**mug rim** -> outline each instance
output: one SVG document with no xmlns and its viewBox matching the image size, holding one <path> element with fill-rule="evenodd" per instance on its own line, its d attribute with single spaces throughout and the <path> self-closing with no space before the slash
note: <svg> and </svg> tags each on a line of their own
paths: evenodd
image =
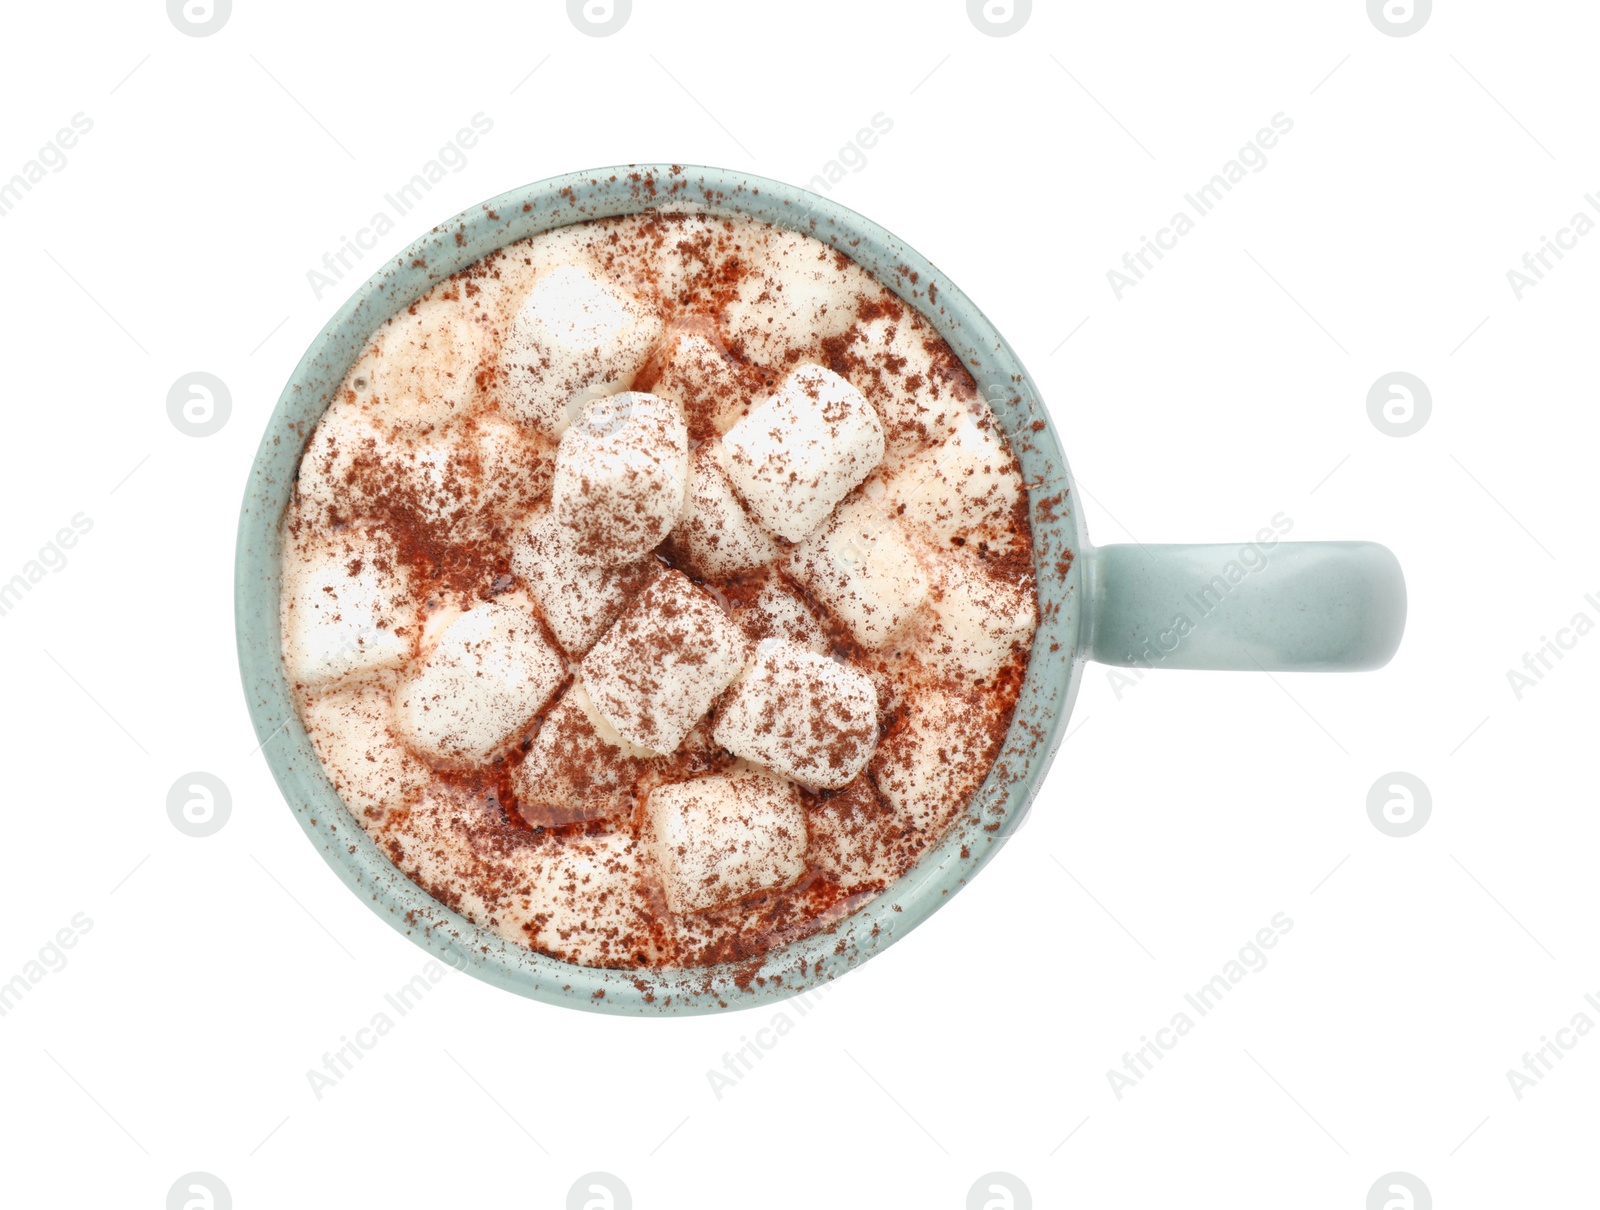
<svg viewBox="0 0 1600 1210">
<path fill-rule="evenodd" d="M 361 284 L 314 338 L 279 397 L 257 450 L 241 507 L 235 558 L 235 626 L 241 674 L 253 725 L 281 794 L 327 863 L 383 920 L 433 955 L 496 986 L 545 1002 L 615 1014 L 694 1014 L 773 1003 L 834 980 L 909 933 L 988 862 L 1021 825 L 1063 738 L 1081 678 L 1081 578 L 1088 541 L 1076 503 L 1078 493 L 1050 418 L 1021 360 L 972 301 L 928 260 L 884 228 L 825 196 L 752 174 L 701 165 L 622 165 L 551 177 L 502 193 L 435 226 Z M 305 444 L 350 368 L 382 323 L 454 273 L 511 243 L 561 226 L 622 215 L 675 209 L 739 214 L 817 238 L 843 252 L 930 323 L 962 359 L 1018 456 L 1029 500 L 1040 620 L 1022 688 L 1005 740 L 981 786 L 935 844 L 907 872 L 841 921 L 747 961 L 706 967 L 619 969 L 582 966 L 538 953 L 457 915 L 401 872 L 355 820 L 322 768 L 295 707 L 282 660 L 279 625 L 281 526 Z"/>
</svg>

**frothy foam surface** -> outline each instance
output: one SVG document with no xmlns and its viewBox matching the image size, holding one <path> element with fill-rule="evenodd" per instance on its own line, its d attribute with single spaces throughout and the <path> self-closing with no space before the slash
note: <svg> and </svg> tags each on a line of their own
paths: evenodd
<svg viewBox="0 0 1600 1210">
<path fill-rule="evenodd" d="M 442 902 L 513 941 L 574 962 L 625 967 L 741 962 L 840 919 L 906 871 L 963 809 L 995 758 L 1017 697 L 1037 615 L 1026 498 L 1011 450 L 964 368 L 927 322 L 840 253 L 811 238 L 728 216 L 666 210 L 562 228 L 508 247 L 461 272 L 380 327 L 308 441 L 284 532 L 283 652 L 306 725 L 335 789 L 397 865 Z"/>
</svg>

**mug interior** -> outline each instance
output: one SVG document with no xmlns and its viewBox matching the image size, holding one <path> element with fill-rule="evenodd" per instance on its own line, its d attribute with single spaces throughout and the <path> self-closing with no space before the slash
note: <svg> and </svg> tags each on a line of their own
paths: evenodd
<svg viewBox="0 0 1600 1210">
<path fill-rule="evenodd" d="M 566 175 L 512 190 L 439 225 L 366 281 L 313 341 L 280 397 L 259 447 L 242 504 L 236 551 L 235 604 L 238 653 L 248 704 L 263 753 L 284 796 L 322 857 L 376 913 L 423 948 L 493 984 L 538 1000 L 596 1011 L 637 1014 L 706 1012 L 776 1001 L 837 977 L 911 931 L 992 857 L 1020 824 L 1062 737 L 1078 684 L 1080 565 L 1073 555 L 1088 545 L 1076 509 L 1076 492 L 1053 426 L 1022 363 L 978 309 L 928 261 L 879 226 L 822 196 L 763 178 L 708 167 L 634 165 Z M 1019 460 L 1030 501 L 1040 622 L 1018 704 L 1000 754 L 985 781 L 942 840 L 896 882 L 843 922 L 742 964 L 661 970 L 612 970 L 575 965 L 530 951 L 466 920 L 434 899 L 397 869 L 357 823 L 328 780 L 295 707 L 280 654 L 281 524 L 304 446 L 345 376 L 380 325 L 443 279 L 509 243 L 570 223 L 659 209 L 695 209 L 734 213 L 804 233 L 834 246 L 923 315 L 961 357 L 1001 424 Z"/>
</svg>

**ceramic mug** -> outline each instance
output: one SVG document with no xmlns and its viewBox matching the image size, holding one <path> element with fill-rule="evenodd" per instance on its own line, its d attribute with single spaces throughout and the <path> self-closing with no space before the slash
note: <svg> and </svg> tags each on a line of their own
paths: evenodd
<svg viewBox="0 0 1600 1210">
<path fill-rule="evenodd" d="M 382 919 L 443 960 L 496 985 L 536 999 L 597 1011 L 634 1014 L 706 1012 L 776 1001 L 837 977 L 905 935 L 970 879 L 1015 831 L 1043 780 L 1066 728 L 1085 660 L 1133 667 L 1265 670 L 1352 670 L 1379 667 L 1394 654 L 1404 625 L 1405 589 L 1399 566 L 1387 548 L 1363 542 L 1284 542 L 1270 529 L 1241 544 L 1091 546 L 1077 504 L 1078 494 L 1049 418 L 1021 361 L 975 305 L 932 264 L 878 225 L 829 200 L 788 185 L 722 169 L 659 165 L 603 169 L 549 179 L 494 198 L 433 229 L 364 283 L 314 340 L 281 395 L 256 456 L 241 510 L 234 577 L 237 644 L 245 692 L 263 753 L 289 805 L 328 864 Z M 573 965 L 520 947 L 450 911 L 399 871 L 354 821 L 322 769 L 294 705 L 279 646 L 280 528 L 305 443 L 350 368 L 381 324 L 448 276 L 511 242 L 576 221 L 687 206 L 739 214 L 811 235 L 840 249 L 924 316 L 964 361 L 1013 444 L 1029 494 L 1041 621 L 1015 715 L 994 769 L 940 843 L 894 884 L 834 928 L 771 950 L 760 963 L 678 970 L 609 970 Z"/>
</svg>

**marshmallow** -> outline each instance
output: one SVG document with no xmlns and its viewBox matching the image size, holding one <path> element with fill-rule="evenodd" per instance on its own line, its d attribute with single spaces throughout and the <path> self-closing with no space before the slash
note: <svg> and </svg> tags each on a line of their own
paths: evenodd
<svg viewBox="0 0 1600 1210">
<path fill-rule="evenodd" d="M 749 409 L 750 393 L 737 368 L 721 348 L 701 333 L 689 331 L 679 333 L 662 359 L 659 376 L 651 388 L 652 392 L 677 403 L 681 406 L 692 437 L 703 440 L 710 435 L 726 433 Z"/>
<path fill-rule="evenodd" d="M 887 503 L 906 526 L 923 534 L 934 545 L 946 547 L 974 536 L 996 536 L 1010 532 L 1009 518 L 1021 496 L 1021 480 L 1015 459 L 1005 445 L 994 419 L 967 416 L 941 445 L 911 458 L 887 483 Z"/>
<path fill-rule="evenodd" d="M 395 727 L 416 751 L 439 760 L 481 764 L 519 735 L 567 677 L 561 653 L 547 641 L 535 613 L 512 596 L 477 605 L 451 622 L 410 679 L 397 686 L 395 693 Z"/>
<path fill-rule="evenodd" d="M 580 679 L 575 678 L 545 719 L 514 779 L 518 810 L 528 824 L 549 826 L 615 817 L 631 808 L 631 793 L 651 754 L 628 741 L 597 712 Z"/>
<path fill-rule="evenodd" d="M 561 838 L 559 846 L 529 853 L 516 863 L 524 877 L 511 882 L 526 894 L 508 907 L 509 922 L 521 928 L 516 940 L 569 962 L 587 966 L 624 967 L 659 964 L 667 955 L 657 952 L 654 937 L 660 930 L 644 889 L 644 861 L 632 834 L 625 831 L 599 835 Z"/>
<path fill-rule="evenodd" d="M 836 504 L 880 464 L 884 451 L 884 434 L 876 413 L 859 391 L 831 371 L 816 365 L 800 366 L 783 381 L 774 394 L 729 430 L 722 442 L 722 465 L 739 494 L 766 529 L 794 543 L 803 539 L 823 521 Z"/>
<path fill-rule="evenodd" d="M 360 405 L 341 399 L 328 409 L 313 434 L 299 468 L 297 495 L 319 521 L 331 514 L 341 519 L 391 517 L 397 513 L 449 531 L 444 539 L 474 541 L 496 525 L 509 525 L 549 494 L 554 464 L 550 450 L 495 414 L 479 412 L 446 430 L 413 434 L 391 429 Z"/>
<path fill-rule="evenodd" d="M 926 835 L 941 833 L 950 820 L 961 811 L 987 775 L 995 753 L 986 727 L 974 723 L 988 721 L 980 701 L 935 685 L 923 685 L 913 695 L 901 726 L 884 737 L 869 765 L 869 774 L 885 802 L 893 809 L 899 822 Z"/>
<path fill-rule="evenodd" d="M 497 415 L 479 415 L 472 420 L 472 435 L 486 503 L 504 522 L 511 522 L 526 514 L 550 493 L 555 465 L 553 452 L 542 443 L 528 438 L 523 430 Z"/>
<path fill-rule="evenodd" d="M 763 639 L 781 639 L 820 655 L 829 654 L 830 644 L 818 620 L 807 604 L 775 576 L 765 584 L 753 602 L 737 614 L 736 619 L 746 635 L 758 642 Z"/>
<path fill-rule="evenodd" d="M 389 728 L 394 672 L 387 671 L 339 686 L 304 700 L 301 713 L 310 739 L 335 790 L 351 811 L 375 817 L 386 807 L 429 780 L 429 768 L 396 741 Z"/>
<path fill-rule="evenodd" d="M 929 560 L 935 571 L 929 602 L 906 637 L 905 647 L 925 663 L 957 681 L 986 682 L 1014 656 L 1027 654 L 1036 623 L 1034 599 L 1027 585 L 991 576 L 980 561 L 958 554 Z"/>
<path fill-rule="evenodd" d="M 815 598 L 848 628 L 855 639 L 867 648 L 878 649 L 902 631 L 920 609 L 928 594 L 928 577 L 895 521 L 883 512 L 865 493 L 841 506 L 830 523 L 794 550 L 790 560 L 791 573 Z"/>
<path fill-rule="evenodd" d="M 591 647 L 627 604 L 661 568 L 653 557 L 617 566 L 594 565 L 580 558 L 571 531 L 559 523 L 548 510 L 535 511 L 513 542 L 511 568 L 538 604 L 553 633 L 568 655 L 577 659 Z"/>
<path fill-rule="evenodd" d="M 681 412 L 677 404 L 643 392 L 627 392 L 592 401 L 566 431 L 557 449 L 551 511 L 572 533 L 580 553 L 588 562 L 612 564 L 635 560 L 647 554 L 667 536 L 682 510 L 688 475 L 688 439 Z"/>
<path fill-rule="evenodd" d="M 748 658 L 748 642 L 712 597 L 678 571 L 668 571 L 640 593 L 582 661 L 584 683 L 598 711 L 617 731 L 639 746 L 660 754 L 672 753 L 721 692 L 741 673 Z"/>
<path fill-rule="evenodd" d="M 689 485 L 685 495 L 683 511 L 673 531 L 673 541 L 691 567 L 700 574 L 712 578 L 724 578 L 762 565 L 779 557 L 782 552 L 778 544 L 755 523 L 735 495 L 723 471 L 717 466 L 713 446 L 703 445 L 691 456 Z"/>
<path fill-rule="evenodd" d="M 483 510 L 482 485 L 474 449 L 467 439 L 453 432 L 447 435 L 423 437 L 398 444 L 386 463 L 384 498 L 388 505 L 412 513 L 429 525 L 460 533 L 474 529 L 481 520 Z"/>
<path fill-rule="evenodd" d="M 886 433 L 886 458 L 896 461 L 940 443 L 967 417 L 984 408 L 969 373 L 929 324 L 909 307 L 899 313 L 880 315 L 852 330 L 841 370 L 877 410 Z"/>
<path fill-rule="evenodd" d="M 636 256 L 617 258 L 625 263 L 631 260 L 634 272 L 650 279 L 669 309 L 680 314 L 712 300 L 724 285 L 718 274 L 731 258 L 743 268 L 764 249 L 766 228 L 758 224 L 731 219 L 725 214 L 673 208 L 653 208 L 637 215 L 615 220 L 617 235 L 626 249 L 631 246 Z"/>
<path fill-rule="evenodd" d="M 807 861 L 845 890 L 869 889 L 883 886 L 892 881 L 913 861 L 917 851 L 916 843 L 906 843 L 907 830 L 899 823 L 893 810 L 881 799 L 869 777 L 859 776 L 845 787 L 810 804 L 807 811 L 808 844 Z"/>
<path fill-rule="evenodd" d="M 396 456 L 396 445 L 388 427 L 377 421 L 367 409 L 343 396 L 329 406 L 311 436 L 298 468 L 296 489 L 299 500 L 320 510 L 332 509 L 344 516 L 371 516 L 378 506 L 382 483 L 369 472 L 384 465 Z"/>
<path fill-rule="evenodd" d="M 558 264 L 539 274 L 512 320 L 500 351 L 505 385 L 501 407 L 521 425 L 559 439 L 588 400 L 627 389 L 661 332 L 661 319 L 641 301 L 573 264 Z"/>
<path fill-rule="evenodd" d="M 807 838 L 805 812 L 794 786 L 757 771 L 657 786 L 650 792 L 646 806 L 656 863 L 669 909 L 675 913 L 696 912 L 794 883 L 803 871 Z"/>
<path fill-rule="evenodd" d="M 786 358 L 798 351 L 813 355 L 821 341 L 845 331 L 855 319 L 855 299 L 862 293 L 877 293 L 881 288 L 857 266 L 815 240 L 793 231 L 772 227 L 747 259 L 748 271 L 739 284 L 737 294 L 724 308 L 724 322 L 731 341 L 747 360 L 770 367 L 793 363 Z"/>
<path fill-rule="evenodd" d="M 878 740 L 877 697 L 873 682 L 860 671 L 780 640 L 764 640 L 758 647 L 754 662 L 722 708 L 713 733 L 717 742 L 735 754 L 798 782 L 812 790 L 840 788 L 854 779 L 870 758 Z"/>
<path fill-rule="evenodd" d="M 471 410 L 478 398 L 477 380 L 486 345 L 486 327 L 457 296 L 422 299 L 390 319 L 380 328 L 371 354 L 358 364 L 348 381 L 356 396 L 387 423 L 414 431 L 426 431 L 443 426 Z"/>
<path fill-rule="evenodd" d="M 284 660 L 290 679 L 304 685 L 322 685 L 345 675 L 399 666 L 412 654 L 415 638 L 409 574 L 400 563 L 392 542 L 379 533 L 353 529 L 322 534 L 306 548 L 285 550 L 281 611 Z"/>
<path fill-rule="evenodd" d="M 664 959 L 652 939 L 660 930 L 645 892 L 640 848 L 629 833 L 532 837 L 526 830 L 509 828 L 496 807 L 441 780 L 425 788 L 405 812 L 393 812 L 399 825 L 382 833 L 381 844 L 400 869 L 461 915 L 518 945 L 527 946 L 570 962 L 592 966 L 648 965 Z"/>
</svg>

